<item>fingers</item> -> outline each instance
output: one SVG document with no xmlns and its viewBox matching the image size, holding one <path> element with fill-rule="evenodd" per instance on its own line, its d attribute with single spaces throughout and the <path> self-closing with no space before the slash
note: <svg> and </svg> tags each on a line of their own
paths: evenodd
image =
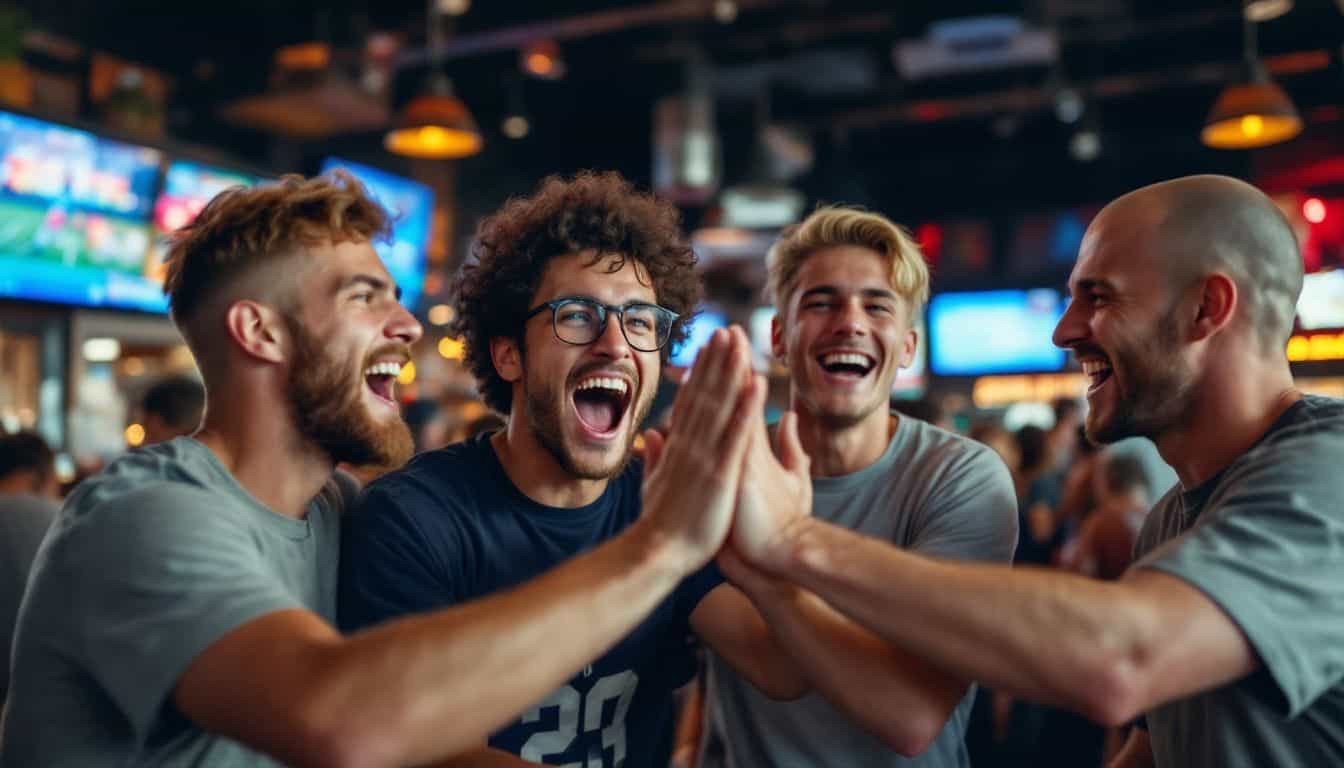
<svg viewBox="0 0 1344 768">
<path fill-rule="evenodd" d="M 734 414 L 738 399 L 735 395 L 741 390 L 750 370 L 749 344 L 743 331 L 735 325 L 732 329 L 716 331 L 710 343 L 699 354 L 693 366 L 689 380 L 683 386 L 674 405 L 674 431 L 686 435 L 701 443 L 718 443 Z"/>
<path fill-rule="evenodd" d="M 731 480 L 735 485 L 740 476 L 746 451 L 753 438 L 753 430 L 748 428 L 753 417 L 759 418 L 758 413 L 764 409 L 765 389 L 763 380 L 759 377 L 752 376 L 736 400 L 736 405 L 722 435 L 718 453 L 724 467 L 729 468 Z"/>
<path fill-rule="evenodd" d="M 646 477 L 652 473 L 662 457 L 665 445 L 664 439 L 661 433 L 654 429 L 650 429 L 643 432 L 645 457 L 644 473 Z"/>
<path fill-rule="evenodd" d="M 810 468 L 810 458 L 803 449 L 798 433 L 797 413 L 790 411 L 784 414 L 777 429 L 778 453 L 781 463 L 785 469 L 791 472 L 800 472 L 807 473 Z"/>
</svg>

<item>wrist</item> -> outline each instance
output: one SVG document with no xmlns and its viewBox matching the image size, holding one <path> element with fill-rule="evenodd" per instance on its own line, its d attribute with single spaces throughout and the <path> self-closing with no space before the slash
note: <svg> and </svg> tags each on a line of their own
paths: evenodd
<svg viewBox="0 0 1344 768">
<path fill-rule="evenodd" d="M 663 574 L 678 582 L 705 564 L 709 557 L 699 555 L 683 538 L 662 529 L 648 517 L 642 517 L 629 527 L 623 537 L 630 541 L 638 567 L 646 567 Z"/>
<path fill-rule="evenodd" d="M 806 553 L 816 521 L 810 515 L 799 515 L 785 522 L 772 542 L 760 567 L 770 573 L 780 575 L 791 573 L 800 567 L 806 559 Z"/>
</svg>

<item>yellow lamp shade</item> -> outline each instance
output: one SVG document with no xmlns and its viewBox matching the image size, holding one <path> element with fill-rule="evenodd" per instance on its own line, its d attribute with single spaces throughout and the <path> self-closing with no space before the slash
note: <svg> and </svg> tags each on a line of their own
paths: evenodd
<svg viewBox="0 0 1344 768">
<path fill-rule="evenodd" d="M 1230 85 L 1223 90 L 1210 112 L 1200 137 L 1204 144 L 1217 149 L 1249 149 L 1267 146 L 1290 140 L 1302 132 L 1303 124 L 1291 100 L 1281 87 L 1271 81 L 1266 79 Z"/>
<path fill-rule="evenodd" d="M 390 153 L 424 159 L 457 159 L 477 154 L 482 148 L 482 137 L 475 121 L 464 103 L 449 93 L 431 91 L 416 97 L 406 104 L 396 120 L 396 126 L 385 136 L 384 146 Z"/>
</svg>

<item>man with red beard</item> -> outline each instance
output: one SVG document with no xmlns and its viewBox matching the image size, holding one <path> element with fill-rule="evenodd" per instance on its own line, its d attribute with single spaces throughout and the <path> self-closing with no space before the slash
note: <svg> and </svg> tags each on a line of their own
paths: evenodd
<svg viewBox="0 0 1344 768">
<path fill-rule="evenodd" d="M 127 455 L 73 493 L 38 555 L 19 621 L 10 694 L 0 745 L 0 765 L 10 768 L 73 766 L 420 766 L 461 752 L 590 661 L 637 623 L 683 578 L 709 560 L 727 535 L 746 438 L 727 426 L 761 405 L 761 392 L 748 386 L 744 398 L 699 398 L 680 407 L 686 424 L 724 464 L 715 466 L 671 436 L 660 468 L 643 485 L 646 515 L 615 546 L 587 555 L 508 595 L 344 637 L 334 628 L 342 493 L 332 478 L 336 463 L 399 465 L 412 448 L 391 387 L 422 329 L 398 301 L 396 286 L 369 241 L 386 233 L 388 217 L 352 177 L 339 172 L 328 178 L 233 189 L 218 196 L 174 239 L 165 287 L 176 323 L 197 360 L 207 391 L 206 415 L 198 433 Z M 687 388 L 729 389 L 747 372 L 746 353 L 719 339 L 708 351 L 714 365 Z M 597 617 L 585 612 L 597 603 L 612 606 Z"/>
<path fill-rule="evenodd" d="M 586 552 L 595 557 L 616 548 L 651 513 L 651 497 L 639 493 L 644 467 L 630 459 L 633 441 L 651 403 L 667 353 L 685 335 L 684 322 L 700 293 L 693 258 L 674 207 L 637 191 L 615 174 L 583 174 L 572 180 L 548 179 L 532 197 L 513 200 L 481 224 L 474 256 L 459 285 L 457 330 L 466 341 L 466 357 L 488 405 L 509 417 L 506 429 L 422 455 L 370 485 L 349 528 L 342 563 L 341 624 L 356 628 L 517 588 Z M 747 598 L 709 569 L 699 569 L 673 589 L 657 593 L 658 607 L 599 656 L 488 738 L 468 764 L 517 765 L 525 761 L 602 768 L 666 766 L 673 730 L 673 692 L 692 678 L 696 661 L 689 635 L 696 634 L 768 696 L 793 699 L 808 686 L 797 661 L 777 642 Z M 676 445 L 710 466 L 730 463 L 682 412 L 688 402 L 734 400 L 739 387 L 758 392 L 765 382 L 749 375 L 750 345 L 740 328 L 718 332 L 677 397 L 668 444 L 647 433 L 652 477 L 666 473 Z M 848 622 L 826 615 L 797 652 L 832 668 L 843 665 L 864 674 L 873 691 L 885 691 L 887 656 L 846 632 Z M 753 437 L 754 461 L 774 471 L 768 477 L 799 491 L 779 505 L 806 505 L 807 468 L 792 430 L 782 438 L 786 467 L 775 462 L 765 438 L 761 401 L 731 428 L 736 437 Z M 529 635 L 538 664 L 573 634 L 587 634 L 627 607 L 595 598 L 554 636 Z M 740 486 L 739 508 L 763 504 L 760 482 Z M 703 481 L 679 471 L 670 476 L 688 486 Z M 512 674 L 493 682 L 498 688 L 515 685 Z"/>
<path fill-rule="evenodd" d="M 1301 256 L 1291 228 L 1272 201 L 1248 184 L 1226 177 L 1197 175 L 1145 187 L 1110 203 L 1089 226 L 1069 282 L 1073 299 L 1054 333 L 1055 342 L 1074 351 L 1090 381 L 1085 427 L 1090 440 L 1109 442 L 1132 436 L 1150 437 L 1181 480 L 1150 512 L 1136 546 L 1137 561 L 1119 582 L 1102 582 L 1052 571 L 950 563 L 918 556 L 816 519 L 784 513 L 735 520 L 733 546 L 753 567 L 811 590 L 875 633 L 946 670 L 1015 695 L 1073 709 L 1106 724 L 1121 724 L 1144 712 L 1147 730 L 1136 729 L 1114 766 L 1344 766 L 1344 511 L 1339 467 L 1344 466 L 1344 401 L 1297 392 L 1285 353 L 1303 280 Z"/>
</svg>

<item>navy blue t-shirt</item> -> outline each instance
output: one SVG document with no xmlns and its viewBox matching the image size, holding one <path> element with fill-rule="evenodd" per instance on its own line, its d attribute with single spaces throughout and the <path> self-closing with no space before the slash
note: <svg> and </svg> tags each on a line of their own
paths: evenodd
<svg viewBox="0 0 1344 768">
<path fill-rule="evenodd" d="M 639 517 L 642 464 L 633 461 L 592 504 L 575 509 L 543 506 L 525 496 L 510 482 L 485 434 L 471 440 L 417 456 L 403 468 L 376 480 L 365 491 L 343 535 L 340 626 L 349 632 L 402 615 L 455 605 L 521 584 L 615 536 Z M 712 564 L 686 580 L 621 642 L 488 741 L 491 746 L 537 762 L 581 768 L 640 768 L 666 765 L 674 724 L 672 691 L 690 681 L 695 671 L 694 643 L 688 618 L 700 600 L 723 579 Z"/>
</svg>

